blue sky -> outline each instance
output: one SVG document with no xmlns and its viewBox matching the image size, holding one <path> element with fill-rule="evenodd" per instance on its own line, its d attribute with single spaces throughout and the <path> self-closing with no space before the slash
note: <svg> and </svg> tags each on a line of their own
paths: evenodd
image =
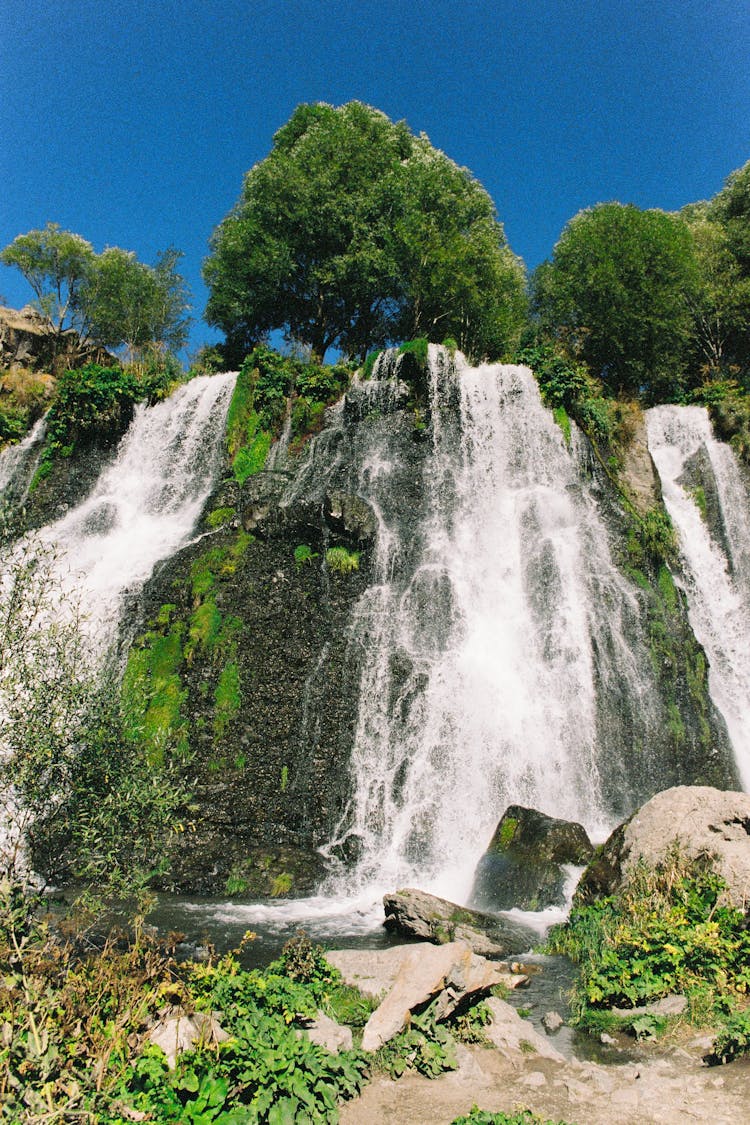
<svg viewBox="0 0 750 1125">
<path fill-rule="evenodd" d="M 511 245 L 531 269 L 550 254 L 564 223 L 582 207 L 610 199 L 670 209 L 717 193 L 727 175 L 750 157 L 750 3 L 721 0 L 517 2 L 281 0 L 151 0 L 0 0 L 0 246 L 50 219 L 87 237 L 97 250 L 119 244 L 150 263 L 169 244 L 184 250 L 183 270 L 191 285 L 199 318 L 207 297 L 199 275 L 210 233 L 238 198 L 243 173 L 270 151 L 273 134 L 300 102 L 360 99 L 428 134 L 433 143 L 476 175 L 493 197 Z M 17 307 L 32 297 L 20 274 L 0 266 L 0 296 Z M 214 336 L 199 320 L 192 332 L 192 347 Z"/>
</svg>

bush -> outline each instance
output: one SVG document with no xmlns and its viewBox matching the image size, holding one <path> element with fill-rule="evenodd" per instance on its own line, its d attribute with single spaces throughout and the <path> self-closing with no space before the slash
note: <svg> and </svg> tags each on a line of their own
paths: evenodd
<svg viewBox="0 0 750 1125">
<path fill-rule="evenodd" d="M 551 952 L 563 953 L 579 963 L 580 971 L 572 999 L 575 1021 L 582 1026 L 597 1026 L 597 1013 L 614 1006 L 634 1007 L 678 991 L 687 996 L 692 1019 L 725 1021 L 726 1015 L 750 989 L 750 935 L 741 911 L 722 902 L 723 880 L 709 869 L 688 863 L 676 847 L 666 862 L 655 869 L 636 868 L 626 885 L 616 894 L 589 904 L 575 903 L 567 923 L 551 931 L 548 944 Z M 653 1033 L 657 1026 L 639 1027 L 634 1019 L 630 1023 L 635 1033 Z"/>
</svg>

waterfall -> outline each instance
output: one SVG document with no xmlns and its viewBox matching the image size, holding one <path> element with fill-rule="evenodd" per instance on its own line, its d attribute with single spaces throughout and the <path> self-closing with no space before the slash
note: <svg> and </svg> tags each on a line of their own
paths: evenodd
<svg viewBox="0 0 750 1125">
<path fill-rule="evenodd" d="M 114 640 L 124 597 L 136 595 L 159 561 L 170 556 L 189 540 L 220 467 L 226 415 L 235 381 L 235 373 L 198 377 L 179 387 L 170 398 L 153 406 L 139 405 L 113 463 L 104 469 L 89 496 L 69 513 L 44 529 L 40 536 L 57 554 L 57 571 L 63 589 L 74 592 L 84 612 L 84 627 L 101 650 Z"/>
<path fill-rule="evenodd" d="M 647 411 L 648 444 L 661 480 L 665 503 L 679 535 L 681 563 L 681 582 L 686 593 L 691 624 L 708 657 L 710 694 L 726 721 L 744 788 L 750 789 L 750 557 L 750 480 L 730 447 L 714 438 L 706 409 L 698 406 L 660 406 Z"/>
<path fill-rule="evenodd" d="M 6 447 L 0 454 L 0 496 L 4 502 L 22 503 L 28 493 L 28 489 L 38 462 L 45 434 L 46 420 L 42 416 L 34 425 L 26 436 L 17 444 Z"/>
<path fill-rule="evenodd" d="M 649 714 L 649 691 L 644 672 L 645 651 L 635 657 L 625 624 L 636 616 L 636 597 L 611 561 L 606 532 L 581 465 L 581 438 L 574 435 L 572 450 L 541 401 L 533 374 L 524 367 L 491 365 L 472 368 L 431 346 L 429 401 L 431 445 L 424 459 L 421 509 L 405 511 L 397 463 L 386 442 L 376 440 L 361 453 L 356 492 L 370 503 L 379 523 L 374 580 L 357 607 L 351 635 L 365 653 L 352 767 L 354 796 L 332 845 L 360 852 L 354 882 L 396 886 L 411 882 L 465 902 L 476 863 L 507 804 L 516 802 L 579 821 L 601 835 L 615 820 L 602 792 L 602 772 L 613 745 L 598 697 L 609 682 L 625 683 L 629 696 Z"/>
</svg>

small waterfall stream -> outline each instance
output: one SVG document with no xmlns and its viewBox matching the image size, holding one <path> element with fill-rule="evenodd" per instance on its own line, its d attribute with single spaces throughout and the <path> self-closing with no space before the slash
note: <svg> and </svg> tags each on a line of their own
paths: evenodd
<svg viewBox="0 0 750 1125">
<path fill-rule="evenodd" d="M 22 503 L 26 496 L 40 456 L 46 428 L 46 420 L 43 415 L 34 425 L 22 441 L 7 447 L 0 454 L 0 497 L 2 501 L 17 504 Z"/>
<path fill-rule="evenodd" d="M 124 599 L 137 593 L 158 562 L 172 554 L 188 541 L 220 468 L 225 420 L 235 380 L 234 373 L 196 378 L 178 388 L 171 397 L 153 406 L 139 405 L 113 463 L 104 469 L 89 496 L 58 521 L 44 527 L 39 536 L 56 554 L 56 569 L 63 591 L 74 594 L 82 610 L 84 628 L 100 652 L 105 650 L 115 641 Z"/>
<path fill-rule="evenodd" d="M 708 657 L 710 694 L 726 721 L 744 788 L 750 790 L 750 483 L 747 472 L 741 468 L 730 445 L 715 440 L 706 409 L 696 406 L 659 406 L 646 412 L 649 447 L 660 476 L 665 503 L 679 535 L 681 558 L 681 580 L 687 596 L 691 624 Z"/>
</svg>

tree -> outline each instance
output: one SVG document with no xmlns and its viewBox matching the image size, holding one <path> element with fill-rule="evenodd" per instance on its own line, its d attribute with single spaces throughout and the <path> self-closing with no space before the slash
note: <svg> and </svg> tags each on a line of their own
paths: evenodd
<svg viewBox="0 0 750 1125">
<path fill-rule="evenodd" d="M 750 276 L 750 160 L 744 166 L 731 174 L 722 190 L 709 204 L 709 216 L 719 223 L 726 232 L 729 248 L 739 264 L 745 277 Z"/>
<path fill-rule="evenodd" d="M 82 318 L 89 336 L 108 349 L 126 346 L 129 360 L 148 347 L 164 347 L 175 350 L 183 346 L 187 338 L 189 319 L 186 314 L 189 307 L 187 289 L 176 269 L 181 253 L 173 249 L 160 254 L 154 268 L 138 261 L 134 253 L 112 246 L 98 256 L 77 296 Z"/>
<path fill-rule="evenodd" d="M 0 263 L 19 269 L 33 290 L 39 310 L 48 318 L 57 348 L 66 329 L 80 327 L 78 298 L 80 290 L 94 267 L 95 255 L 91 244 L 73 232 L 62 230 L 58 224 L 49 222 L 43 230 L 33 230 L 18 236 L 0 252 Z"/>
<path fill-rule="evenodd" d="M 49 320 L 57 354 L 64 336 L 67 346 L 74 342 L 80 353 L 91 343 L 107 348 L 126 347 L 130 359 L 149 348 L 178 350 L 187 341 L 189 292 L 177 268 L 182 253 L 171 248 L 158 255 L 156 265 L 151 267 L 139 261 L 133 253 L 112 246 L 97 256 L 89 242 L 77 234 L 61 230 L 58 224 L 48 223 L 44 230 L 34 230 L 19 236 L 0 253 L 0 261 L 21 271 L 35 293 L 38 306 Z M 77 334 L 71 342 L 69 328 Z"/>
<path fill-rule="evenodd" d="M 334 344 L 348 353 L 363 355 L 368 348 L 421 332 L 454 335 L 465 349 L 480 354 L 512 345 L 523 317 L 523 270 L 509 250 L 489 196 L 477 181 L 432 147 L 426 137 L 414 137 L 403 122 L 393 124 L 385 115 L 356 101 L 343 106 L 301 105 L 275 136 L 272 152 L 246 174 L 239 202 L 214 232 L 203 275 L 210 290 L 206 319 L 226 333 L 229 353 L 240 358 L 269 331 L 279 328 L 321 357 Z"/>
<path fill-rule="evenodd" d="M 692 307 L 698 282 L 698 270 L 692 239 L 686 224 L 678 217 L 656 210 L 642 211 L 632 205 L 605 203 L 579 213 L 567 224 L 554 250 L 552 258 L 537 269 L 534 280 L 534 304 L 544 331 L 562 344 L 571 358 L 583 361 L 615 391 L 660 398 L 678 395 L 684 372 L 684 361 L 692 341 Z"/>
<path fill-rule="evenodd" d="M 701 367 L 714 375 L 734 365 L 746 363 L 750 355 L 750 343 L 747 330 L 750 323 L 750 275 L 744 273 L 740 262 L 731 249 L 730 239 L 725 228 L 712 218 L 712 206 L 704 203 L 687 206 L 681 213 L 691 231 L 698 270 L 698 282 L 690 297 L 690 309 L 693 316 L 696 349 Z"/>
</svg>

